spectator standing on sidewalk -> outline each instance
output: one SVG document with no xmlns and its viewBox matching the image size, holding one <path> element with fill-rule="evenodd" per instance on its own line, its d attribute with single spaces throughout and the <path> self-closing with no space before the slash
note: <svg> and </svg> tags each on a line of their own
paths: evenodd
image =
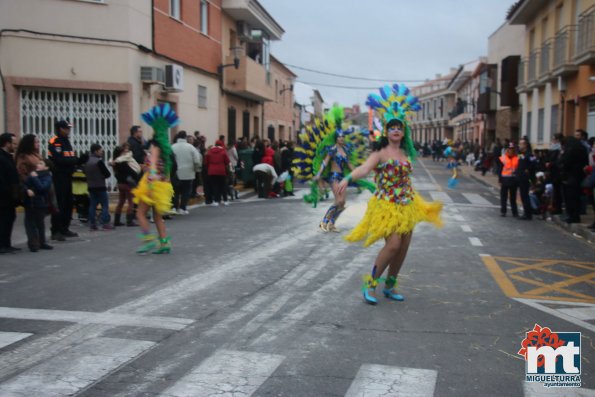
<svg viewBox="0 0 595 397">
<path fill-rule="evenodd" d="M 141 127 L 138 125 L 133 125 L 130 129 L 130 136 L 127 142 L 134 158 L 139 165 L 144 163 L 146 155 L 147 144 L 143 137 L 143 133 Z"/>
<path fill-rule="evenodd" d="M 524 215 L 518 219 L 525 220 L 532 220 L 532 210 L 531 201 L 529 195 L 530 189 L 532 184 L 535 180 L 536 165 L 537 161 L 534 155 L 533 155 L 530 143 L 525 139 L 521 139 L 519 143 L 519 150 L 520 152 L 518 166 L 519 188 L 524 211 Z"/>
<path fill-rule="evenodd" d="M 561 169 L 561 178 L 566 209 L 567 218 L 564 220 L 568 223 L 580 223 L 580 210 L 581 204 L 580 200 L 581 190 L 581 184 L 584 177 L 584 168 L 588 165 L 587 158 L 584 154 L 585 150 L 580 141 L 573 137 L 567 135 L 562 143 L 562 150 L 560 158 Z"/>
<path fill-rule="evenodd" d="M 109 205 L 109 201 L 105 179 L 109 178 L 111 174 L 103 160 L 104 151 L 100 144 L 95 143 L 91 145 L 89 158 L 84 167 L 84 172 L 87 177 L 88 189 L 90 198 L 89 215 L 89 225 L 91 231 L 98 230 L 96 223 L 96 218 L 97 204 L 101 205 L 101 220 L 103 230 L 110 230 L 114 227 L 110 224 Z"/>
<path fill-rule="evenodd" d="M 518 217 L 518 212 L 516 200 L 518 186 L 519 186 L 518 176 L 519 158 L 516 153 L 516 149 L 514 143 L 510 142 L 508 147 L 505 153 L 499 157 L 499 161 L 500 165 L 498 175 L 499 173 L 499 182 L 501 186 L 500 192 L 501 206 L 501 216 L 505 218 L 507 210 L 507 198 L 510 199 L 511 210 L 513 217 Z"/>
<path fill-rule="evenodd" d="M 116 177 L 119 196 L 118 203 L 115 210 L 114 226 L 121 226 L 125 225 L 121 221 L 121 215 L 124 203 L 127 202 L 126 221 L 126 226 L 132 227 L 137 226 L 134 221 L 134 210 L 132 190 L 138 183 L 141 173 L 141 167 L 134 158 L 132 152 L 129 148 L 129 144 L 126 142 L 114 150 L 114 158 L 112 166 Z"/>
<path fill-rule="evenodd" d="M 11 239 L 13 226 L 16 219 L 16 208 L 19 204 L 20 199 L 19 178 L 13 155 L 16 147 L 16 138 L 14 134 L 10 133 L 5 133 L 0 136 L 0 254 L 13 253 L 21 250 L 12 246 Z"/>
<path fill-rule="evenodd" d="M 218 206 L 221 202 L 225 205 L 229 205 L 226 188 L 226 179 L 229 168 L 230 161 L 224 146 L 224 141 L 218 140 L 212 148 L 210 148 L 205 157 L 205 164 L 207 168 L 208 178 L 211 184 L 213 199 L 212 206 Z"/>
<path fill-rule="evenodd" d="M 229 158 L 230 162 L 230 172 L 228 173 L 227 184 L 227 192 L 231 200 L 238 199 L 238 192 L 235 188 L 237 181 L 237 172 L 238 166 L 240 162 L 236 146 L 233 142 L 230 142 L 227 147 L 227 154 Z"/>
<path fill-rule="evenodd" d="M 69 138 L 71 133 L 72 125 L 68 120 L 60 120 L 55 124 L 56 134 L 49 142 L 49 151 L 48 155 L 53 165 L 52 171 L 54 188 L 58 206 L 58 212 L 52 214 L 51 223 L 52 240 L 64 241 L 66 237 L 77 237 L 78 234 L 70 230 L 74 200 L 72 187 L 73 179 L 73 175 L 79 162 L 79 158 L 75 154 Z"/>
<path fill-rule="evenodd" d="M 187 207 L 196 173 L 202 168 L 202 158 L 199 152 L 194 146 L 187 142 L 187 135 L 186 131 L 180 131 L 177 136 L 176 144 L 172 145 L 172 150 L 175 156 L 177 167 L 176 174 L 177 178 L 177 182 L 174 188 L 174 203 L 173 208 L 178 214 L 183 215 L 188 214 Z"/>
<path fill-rule="evenodd" d="M 31 252 L 37 252 L 39 249 L 50 250 L 54 248 L 46 243 L 44 219 L 48 212 L 50 200 L 50 192 L 52 184 L 52 175 L 44 161 L 40 160 L 37 164 L 36 169 L 30 173 L 27 178 L 24 179 L 23 183 L 25 192 L 24 205 L 26 213 L 25 218 L 25 225 L 28 242 L 28 247 Z"/>
<path fill-rule="evenodd" d="M 561 214 L 563 201 L 560 164 L 561 150 L 561 145 L 563 138 L 563 134 L 559 133 L 553 135 L 553 137 L 550 145 L 548 157 L 546 164 L 546 169 L 549 173 L 549 179 L 552 185 L 552 198 L 551 202 L 552 214 Z"/>
<path fill-rule="evenodd" d="M 20 180 L 24 187 L 25 195 L 23 195 L 24 199 L 25 220 L 24 220 L 27 236 L 29 249 L 34 253 L 41 248 L 50 249 L 46 247 L 44 218 L 49 208 L 49 195 L 52 177 L 41 157 L 40 152 L 40 143 L 38 138 L 33 134 L 29 134 L 22 137 L 17 149 L 15 157 Z"/>
</svg>

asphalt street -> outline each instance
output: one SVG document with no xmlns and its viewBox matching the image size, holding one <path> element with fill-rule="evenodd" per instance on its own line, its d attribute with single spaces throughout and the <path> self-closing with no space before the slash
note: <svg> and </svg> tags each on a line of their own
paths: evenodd
<svg viewBox="0 0 595 397">
<path fill-rule="evenodd" d="M 362 217 L 369 194 L 349 190 L 348 207 L 336 224 L 343 232 L 323 234 L 316 228 L 330 201 L 313 208 L 301 202 L 302 188 L 295 197 L 264 200 L 249 192 L 226 208 L 198 206 L 166 223 L 174 245 L 171 255 L 135 255 L 137 230 L 124 227 L 108 232 L 89 232 L 81 225 L 73 226 L 81 237 L 56 244 L 53 251 L 0 256 L 0 396 L 245 396 L 578 396 L 595 395 L 595 318 L 595 264 L 593 246 L 543 220 L 524 221 L 499 217 L 498 192 L 463 176 L 455 191 L 446 188 L 449 171 L 440 163 L 424 160 L 415 164 L 414 187 L 427 198 L 444 201 L 442 230 L 427 224 L 418 225 L 399 280 L 404 303 L 381 299 L 377 307 L 365 304 L 361 295 L 361 277 L 369 272 L 381 243 L 368 248 L 344 242 L 343 236 Z M 581 332 L 582 387 L 578 389 L 546 389 L 525 381 L 525 360 L 517 353 L 526 334 L 535 324 L 562 332 Z M 24 248 L 23 236 L 17 233 L 16 241 Z"/>
</svg>

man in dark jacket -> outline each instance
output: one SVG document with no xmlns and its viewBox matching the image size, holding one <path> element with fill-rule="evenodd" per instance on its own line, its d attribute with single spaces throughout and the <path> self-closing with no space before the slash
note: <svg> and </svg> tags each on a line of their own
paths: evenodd
<svg viewBox="0 0 595 397">
<path fill-rule="evenodd" d="M 586 156 L 584 155 L 585 149 L 579 140 L 571 136 L 567 136 L 562 143 L 563 150 L 560 157 L 560 166 L 562 186 L 565 200 L 567 218 L 564 220 L 568 223 L 580 223 L 580 206 L 581 184 L 584 177 L 584 167 L 588 165 Z"/>
<path fill-rule="evenodd" d="M 48 147 L 48 156 L 53 165 L 53 180 L 55 193 L 58 206 L 58 212 L 53 214 L 51 220 L 51 231 L 53 240 L 64 241 L 66 237 L 78 237 L 77 233 L 73 232 L 69 229 L 71 224 L 73 205 L 72 176 L 80 159 L 76 156 L 70 141 L 69 137 L 72 126 L 68 120 L 61 120 L 55 123 L 56 131 L 56 135 L 50 139 Z"/>
<path fill-rule="evenodd" d="M 133 158 L 137 161 L 138 164 L 142 166 L 145 160 L 146 152 L 145 153 L 146 143 L 143 139 L 143 135 L 141 127 L 137 125 L 133 125 L 130 130 L 130 136 L 127 142 L 129 145 L 129 147 L 133 154 Z"/>
<path fill-rule="evenodd" d="M 96 213 L 97 205 L 101 204 L 101 222 L 104 230 L 110 230 L 114 227 L 109 223 L 110 219 L 109 210 L 109 201 L 106 184 L 105 180 L 112 175 L 103 161 L 104 151 L 100 144 L 95 143 L 91 145 L 89 158 L 84 167 L 84 172 L 86 176 L 90 200 L 89 215 L 89 220 L 90 230 L 94 231 L 98 230 L 96 223 Z"/>
<path fill-rule="evenodd" d="M 10 133 L 5 133 L 0 136 L 0 254 L 12 253 L 21 250 L 12 246 L 11 241 L 12 230 L 16 216 L 16 207 L 19 203 L 19 178 L 13 155 L 16 148 L 16 138 L 14 134 Z"/>
<path fill-rule="evenodd" d="M 531 186 L 535 179 L 535 172 L 537 160 L 535 156 L 533 155 L 530 144 L 526 138 L 520 139 L 519 146 L 520 152 L 517 173 L 518 171 L 519 186 L 520 194 L 524 210 L 523 216 L 517 219 L 524 220 L 532 220 L 532 209 L 529 194 Z"/>
</svg>

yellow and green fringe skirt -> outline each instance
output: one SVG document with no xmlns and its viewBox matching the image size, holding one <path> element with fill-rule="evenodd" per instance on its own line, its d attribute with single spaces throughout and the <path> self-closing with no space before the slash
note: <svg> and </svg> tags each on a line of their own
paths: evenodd
<svg viewBox="0 0 595 397">
<path fill-rule="evenodd" d="M 398 204 L 385 200 L 378 199 L 374 196 L 369 200 L 366 212 L 364 218 L 360 222 L 345 238 L 348 242 L 356 242 L 364 239 L 364 246 L 367 247 L 382 238 L 386 238 L 393 234 L 408 234 L 412 232 L 417 223 L 424 221 L 432 223 L 438 227 L 444 226 L 440 217 L 442 202 L 426 202 L 421 195 L 415 193 L 413 200 L 407 204 Z"/>
<path fill-rule="evenodd" d="M 138 203 L 142 202 L 153 208 L 160 214 L 164 214 L 170 211 L 172 202 L 173 192 L 173 188 L 170 182 L 164 181 L 155 181 L 151 182 L 151 188 L 149 184 L 147 173 L 142 178 L 138 185 L 132 192 L 134 196 L 134 203 L 138 204 Z"/>
</svg>

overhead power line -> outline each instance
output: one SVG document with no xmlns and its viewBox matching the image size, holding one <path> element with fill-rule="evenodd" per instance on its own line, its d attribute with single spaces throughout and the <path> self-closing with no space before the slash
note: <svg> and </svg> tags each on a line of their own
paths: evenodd
<svg viewBox="0 0 595 397">
<path fill-rule="evenodd" d="M 368 77 L 352 76 L 322 71 L 291 64 L 284 63 L 285 66 L 314 73 L 347 79 L 367 81 L 397 82 L 408 83 L 424 83 L 430 81 L 450 80 L 453 76 L 447 77 L 446 76 L 432 79 L 431 78 L 425 79 L 408 79 L 386 78 L 372 78 Z M 458 66 L 463 66 L 477 62 L 477 60 L 471 60 Z M 340 88 L 368 88 L 364 87 L 345 87 L 341 86 Z M 322 86 L 324 84 L 317 84 Z"/>
<path fill-rule="evenodd" d="M 314 86 L 319 86 L 337 88 L 351 89 L 372 90 L 380 88 L 378 87 L 380 86 L 368 87 L 348 86 L 318 83 L 306 82 L 301 80 L 297 80 L 298 82 L 309 85 Z"/>
</svg>

